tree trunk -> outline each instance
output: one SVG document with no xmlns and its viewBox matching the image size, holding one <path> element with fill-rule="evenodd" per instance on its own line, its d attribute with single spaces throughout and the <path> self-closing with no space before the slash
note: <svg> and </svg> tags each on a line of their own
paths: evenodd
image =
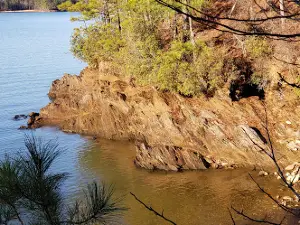
<svg viewBox="0 0 300 225">
<path fill-rule="evenodd" d="M 186 15 L 184 15 L 184 20 L 182 30 L 183 28 L 183 41 L 184 43 L 189 41 L 190 40 L 189 33 L 189 17 Z M 188 13 L 188 8 L 186 7 L 184 7 L 184 11 L 187 15 Z M 188 2 L 188 0 L 184 0 L 184 3 L 187 4 Z"/>
<path fill-rule="evenodd" d="M 177 39 L 178 35 L 177 18 L 177 12 L 175 12 L 174 18 L 174 22 L 173 27 L 174 25 L 173 34 L 173 38 L 174 40 Z"/>
<path fill-rule="evenodd" d="M 106 0 L 104 3 L 104 10 L 103 11 L 105 24 L 109 24 L 110 23 L 110 19 L 109 10 L 108 1 Z"/>
<path fill-rule="evenodd" d="M 192 20 L 190 17 L 185 15 L 184 18 L 183 30 L 184 34 L 183 39 L 184 42 L 191 41 L 191 42 L 193 45 L 195 44 L 194 35 L 193 29 Z M 183 2 L 187 5 L 190 5 L 190 0 L 186 0 Z M 188 15 L 189 13 L 189 8 L 187 7 L 185 7 L 185 11 Z"/>
<path fill-rule="evenodd" d="M 189 22 L 190 36 L 190 40 L 193 45 L 195 45 L 195 42 L 193 28 L 192 20 L 189 16 Z"/>
<path fill-rule="evenodd" d="M 280 14 L 283 18 L 285 16 L 285 13 L 284 0 L 279 0 L 280 4 Z M 285 19 L 284 18 L 281 19 L 282 25 L 283 27 L 284 25 Z"/>
<path fill-rule="evenodd" d="M 118 20 L 118 28 L 120 33 L 122 33 L 122 29 L 120 15 L 120 10 L 119 7 L 117 12 Z"/>
</svg>

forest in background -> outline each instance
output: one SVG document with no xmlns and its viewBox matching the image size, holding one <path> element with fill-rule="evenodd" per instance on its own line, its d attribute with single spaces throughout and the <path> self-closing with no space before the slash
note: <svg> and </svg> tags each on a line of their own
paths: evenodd
<svg viewBox="0 0 300 225">
<path fill-rule="evenodd" d="M 0 0 L 0 11 L 4 11 L 6 10 L 10 11 L 21 10 L 53 10 L 57 9 L 57 5 L 58 5 L 65 1 L 63 0 Z"/>
</svg>

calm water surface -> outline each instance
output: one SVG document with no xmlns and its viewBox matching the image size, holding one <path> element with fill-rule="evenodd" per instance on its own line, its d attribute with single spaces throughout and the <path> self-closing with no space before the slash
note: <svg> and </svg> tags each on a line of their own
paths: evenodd
<svg viewBox="0 0 300 225">
<path fill-rule="evenodd" d="M 135 150 L 132 144 L 125 142 L 117 142 L 102 140 L 93 142 L 78 135 L 64 133 L 54 128 L 42 128 L 33 132 L 46 140 L 56 138 L 64 149 L 61 159 L 55 164 L 55 170 L 71 173 L 71 177 L 63 187 L 63 192 L 67 195 L 74 195 L 84 184 L 93 179 L 104 180 L 108 183 L 114 183 L 116 187 L 116 194 L 124 197 L 124 205 L 130 208 L 122 220 L 124 224 L 137 225 L 168 224 L 146 210 L 130 196 L 128 192 L 133 192 L 144 201 L 160 211 L 164 210 L 166 216 L 171 218 L 179 224 L 185 225 L 208 224 L 231 224 L 227 208 L 233 205 L 241 207 L 256 215 L 263 215 L 273 209 L 273 205 L 260 193 L 249 179 L 246 171 L 199 171 L 179 173 L 151 172 L 136 168 L 133 164 Z M 24 131 L 17 129 L 20 125 L 25 124 L 25 120 L 17 121 L 11 120 L 15 114 L 26 114 L 32 111 L 37 111 L 49 102 L 47 94 L 52 81 L 61 77 L 65 72 L 77 75 L 85 65 L 74 58 L 69 51 L 69 41 L 73 28 L 80 25 L 69 21 L 71 15 L 67 13 L 11 13 L 7 14 L 0 14 L 0 158 L 7 153 L 13 154 L 23 148 Z M 242 224 L 251 224 L 240 219 L 236 219 Z M 268 211 L 261 207 L 264 203 L 268 206 Z M 269 214 L 275 216 L 276 210 Z"/>
</svg>

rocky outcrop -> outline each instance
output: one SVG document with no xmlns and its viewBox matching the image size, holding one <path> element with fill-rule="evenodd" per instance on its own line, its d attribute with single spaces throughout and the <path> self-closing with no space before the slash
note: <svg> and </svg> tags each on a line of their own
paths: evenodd
<svg viewBox="0 0 300 225">
<path fill-rule="evenodd" d="M 33 129 L 37 128 L 41 126 L 40 121 L 41 123 L 41 116 L 40 118 L 39 113 L 34 112 L 30 112 L 28 116 L 22 118 L 24 118 L 24 119 L 28 117 L 29 117 L 28 121 L 27 122 L 27 126 L 23 125 L 18 128 L 20 129 Z M 16 114 L 15 118 L 17 116 Z"/>
<path fill-rule="evenodd" d="M 29 118 L 27 124 L 29 128 L 36 126 L 37 126 L 39 119 L 40 121 L 39 113 L 33 112 L 32 111 L 29 115 Z"/>
<path fill-rule="evenodd" d="M 14 120 L 16 121 L 21 120 L 25 119 L 29 116 L 22 114 L 18 115 L 16 115 L 13 117 L 13 121 Z"/>
<path fill-rule="evenodd" d="M 94 70 L 86 69 L 78 76 L 64 75 L 61 79 L 54 81 L 49 93 L 52 102 L 40 111 L 38 125 L 58 125 L 63 131 L 80 133 L 105 138 L 119 140 L 129 140 L 136 141 L 137 149 L 135 164 L 148 169 L 180 170 L 185 169 L 232 168 L 238 166 L 267 166 L 273 163 L 261 152 L 260 147 L 267 148 L 266 140 L 267 136 L 263 127 L 265 123 L 265 108 L 268 113 L 268 125 L 274 143 L 283 162 L 295 157 L 295 153 L 289 150 L 290 143 L 300 138 L 299 123 L 300 108 L 298 106 L 299 100 L 291 95 L 292 91 L 287 87 L 284 94 L 273 91 L 266 95 L 266 108 L 259 97 L 252 97 L 233 102 L 229 96 L 229 86 L 218 92 L 215 97 L 208 99 L 204 97 L 188 98 L 172 93 L 159 91 L 152 87 L 141 87 L 134 85 L 129 81 L 115 76 L 103 75 Z M 285 123 L 290 120 L 290 124 Z"/>
</svg>

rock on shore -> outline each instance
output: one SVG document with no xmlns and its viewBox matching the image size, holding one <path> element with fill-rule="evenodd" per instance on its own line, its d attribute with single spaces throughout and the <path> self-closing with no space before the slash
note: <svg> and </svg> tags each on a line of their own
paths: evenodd
<svg viewBox="0 0 300 225">
<path fill-rule="evenodd" d="M 237 102 L 232 102 L 229 96 L 229 92 L 226 87 L 210 99 L 204 97 L 186 98 L 177 94 L 159 91 L 152 87 L 141 87 L 134 85 L 128 80 L 119 78 L 115 76 L 103 75 L 94 70 L 86 69 L 78 76 L 65 75 L 59 80 L 55 80 L 48 95 L 53 101 L 41 110 L 35 127 L 45 125 L 57 125 L 64 131 L 73 132 L 117 140 L 129 140 L 136 141 L 137 151 L 135 165 L 149 169 L 177 170 L 188 169 L 223 168 L 233 168 L 237 166 L 268 166 L 273 163 L 260 151 L 260 147 L 267 148 L 265 136 L 267 137 L 263 127 L 265 119 L 265 109 L 262 102 L 256 97 L 245 98 Z M 274 91 L 266 97 L 269 126 L 273 141 L 284 161 L 295 160 L 295 153 L 286 146 L 291 142 L 300 138 L 299 121 L 300 110 L 298 106 L 299 100 L 288 93 L 293 92 L 286 87 L 286 99 L 280 100 L 279 94 Z M 285 123 L 292 120 L 290 124 Z"/>
<path fill-rule="evenodd" d="M 40 123 L 39 123 L 41 119 L 39 116 L 39 113 L 35 112 L 30 112 L 28 116 L 23 115 L 17 115 L 14 117 L 15 119 L 18 118 L 23 117 L 21 118 L 27 119 L 25 118 L 30 117 L 29 118 L 27 122 L 27 126 L 23 125 L 18 128 L 21 129 L 34 129 L 40 127 Z"/>
</svg>

